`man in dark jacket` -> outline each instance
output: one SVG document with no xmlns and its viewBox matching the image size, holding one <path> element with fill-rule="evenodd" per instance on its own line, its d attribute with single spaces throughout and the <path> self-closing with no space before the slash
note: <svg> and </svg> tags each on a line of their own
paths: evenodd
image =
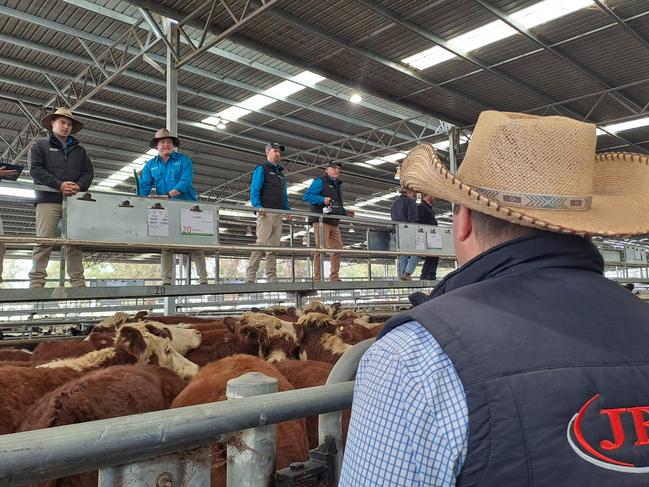
<svg viewBox="0 0 649 487">
<path fill-rule="evenodd" d="M 648 156 L 628 153 L 596 154 L 596 126 L 567 118 L 488 111 L 481 113 L 457 176 L 450 173 L 428 143 L 413 148 L 401 167 L 401 182 L 406 186 L 442 197 L 454 203 L 453 238 L 459 268 L 441 280 L 429 301 L 389 320 L 377 340 L 363 356 L 357 374 L 340 487 L 399 486 L 463 487 L 468 486 L 645 486 L 649 462 L 648 412 L 649 408 L 649 306 L 603 275 L 604 261 L 588 236 L 649 234 Z M 627 211 L 631 201 L 635 211 Z"/>
<path fill-rule="evenodd" d="M 93 166 L 85 150 L 72 135 L 80 131 L 84 125 L 66 108 L 58 108 L 55 112 L 48 115 L 42 121 L 43 125 L 48 131 L 48 137 L 37 140 L 31 147 L 28 158 L 30 173 L 35 183 L 53 188 L 58 192 L 36 191 L 36 236 L 41 237 L 55 237 L 56 228 L 62 216 L 62 196 L 73 196 L 79 192 L 88 190 L 94 176 Z M 33 250 L 33 267 L 29 274 L 31 287 L 44 287 L 47 275 L 46 271 L 52 247 L 48 245 L 36 245 Z M 75 287 L 85 287 L 81 248 L 69 245 L 66 252 L 66 266 L 71 285 Z"/>
<path fill-rule="evenodd" d="M 412 190 L 403 190 L 398 199 L 393 202 L 391 209 L 391 219 L 395 221 L 418 224 L 419 220 L 418 210 L 415 199 L 416 197 L 416 192 Z M 419 256 L 414 256 L 403 255 L 398 258 L 399 263 L 398 274 L 400 280 L 410 281 L 412 274 L 416 268 L 419 260 Z M 396 242 L 396 235 L 394 239 Z"/>
<path fill-rule="evenodd" d="M 325 166 L 325 172 L 322 176 L 315 178 L 303 197 L 303 201 L 310 203 L 310 211 L 314 213 L 323 213 L 337 215 L 354 216 L 354 211 L 345 209 L 342 188 L 343 183 L 339 178 L 342 165 L 339 161 L 330 161 Z M 331 218 L 323 218 L 323 228 L 324 248 L 340 249 L 343 245 L 342 238 L 339 227 L 339 219 Z M 340 254 L 334 252 L 330 256 L 330 281 L 335 282 L 341 281 L 339 276 L 340 262 Z M 321 271 L 320 267 L 321 253 L 316 253 L 313 262 L 313 280 L 317 282 L 321 280 Z M 320 223 L 312 218 L 316 246 L 320 247 Z"/>
<path fill-rule="evenodd" d="M 434 199 L 433 195 L 424 194 L 418 207 L 419 223 L 426 225 L 438 225 L 432 206 Z M 421 273 L 420 279 L 425 280 L 437 280 L 436 273 L 439 259 L 439 257 L 425 257 Z"/>
<path fill-rule="evenodd" d="M 271 246 L 278 247 L 281 241 L 283 222 L 282 214 L 265 212 L 264 208 L 280 210 L 290 210 L 286 180 L 280 160 L 285 147 L 277 142 L 267 144 L 265 148 L 266 158 L 265 163 L 259 165 L 254 169 L 250 190 L 250 201 L 252 206 L 257 209 L 256 245 Z M 251 253 L 247 270 L 247 283 L 255 282 L 261 259 L 264 252 L 255 250 Z M 276 253 L 269 251 L 266 255 L 266 276 L 267 282 L 277 282 L 276 259 Z M 286 220 L 291 220 L 289 215 Z"/>
</svg>

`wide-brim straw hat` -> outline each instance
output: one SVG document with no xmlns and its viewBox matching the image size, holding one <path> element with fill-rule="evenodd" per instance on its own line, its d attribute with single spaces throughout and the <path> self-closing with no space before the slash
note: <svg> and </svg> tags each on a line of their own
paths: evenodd
<svg viewBox="0 0 649 487">
<path fill-rule="evenodd" d="M 172 139 L 172 142 L 175 148 L 180 146 L 180 142 L 179 138 L 173 135 L 165 128 L 156 131 L 154 137 L 150 140 L 149 144 L 150 148 L 156 148 L 159 139 L 168 138 Z"/>
<path fill-rule="evenodd" d="M 72 127 L 71 134 L 79 132 L 83 127 L 83 123 L 74 117 L 72 112 L 69 108 L 63 107 L 59 107 L 54 112 L 47 115 L 42 119 L 42 123 L 43 127 L 49 131 L 53 130 L 52 129 L 52 123 L 53 119 L 60 116 L 64 116 L 72 121 Z"/>
<path fill-rule="evenodd" d="M 400 176 L 402 185 L 513 223 L 550 231 L 585 235 L 630 236 L 649 233 L 649 157 L 640 154 L 615 152 L 596 154 L 596 129 L 594 125 L 558 116 L 543 117 L 524 114 L 487 111 L 481 114 L 473 132 L 466 155 L 456 175 L 447 170 L 431 144 L 420 144 L 410 152 L 402 164 Z"/>
</svg>

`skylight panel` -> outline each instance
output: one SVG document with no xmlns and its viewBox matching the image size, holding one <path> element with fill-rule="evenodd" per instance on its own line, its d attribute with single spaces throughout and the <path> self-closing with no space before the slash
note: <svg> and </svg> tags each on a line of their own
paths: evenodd
<svg viewBox="0 0 649 487">
<path fill-rule="evenodd" d="M 604 126 L 602 128 L 610 132 L 618 132 L 631 129 L 647 126 L 649 125 L 649 117 L 648 117 L 638 119 Z"/>
<path fill-rule="evenodd" d="M 514 13 L 511 15 L 512 19 L 520 23 L 525 27 L 529 29 L 550 21 L 567 15 L 578 10 L 585 8 L 593 4 L 592 0 L 546 0 Z"/>
<path fill-rule="evenodd" d="M 593 0 L 545 0 L 511 14 L 512 19 L 529 29 L 564 16 L 593 4 Z M 469 52 L 514 35 L 518 32 L 501 20 L 497 20 L 450 39 L 447 42 L 454 47 L 465 52 Z M 453 53 L 439 46 L 435 46 L 403 59 L 402 62 L 420 70 L 439 64 L 456 57 Z"/>
<path fill-rule="evenodd" d="M 449 41 L 454 46 L 466 52 L 468 52 L 498 41 L 515 34 L 517 31 L 499 19 L 495 21 L 456 37 Z"/>
</svg>

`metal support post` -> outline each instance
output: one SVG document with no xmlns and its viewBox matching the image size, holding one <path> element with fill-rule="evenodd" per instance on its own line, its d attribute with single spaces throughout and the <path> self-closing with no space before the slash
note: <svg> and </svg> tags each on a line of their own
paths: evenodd
<svg viewBox="0 0 649 487">
<path fill-rule="evenodd" d="M 60 264 L 59 271 L 59 286 L 64 288 L 65 284 L 66 261 L 67 255 L 67 245 L 61 245 L 59 253 L 59 260 Z M 65 215 L 66 211 L 67 203 L 67 197 L 63 196 L 62 206 L 61 227 L 61 238 L 67 238 L 67 228 Z"/>
<path fill-rule="evenodd" d="M 344 353 L 334 366 L 328 377 L 326 384 L 332 384 L 351 380 L 355 377 L 357 368 L 361 358 L 370 346 L 374 343 L 375 339 L 369 339 L 355 345 Z M 343 454 L 342 429 L 342 410 L 332 412 L 319 415 L 318 425 L 319 445 L 323 445 L 328 438 L 334 438 L 337 451 L 335 465 L 335 477 L 338 481 L 342 464 Z"/>
<path fill-rule="evenodd" d="M 244 486 L 249 487 L 268 487 L 274 473 L 276 446 L 275 438 L 276 428 L 275 423 L 242 431 L 239 440 L 239 445 L 227 445 L 227 486 L 232 487 Z M 228 381 L 226 388 L 226 395 L 228 400 L 254 396 L 271 393 L 278 391 L 278 380 L 258 372 L 250 372 L 239 377 Z"/>
<path fill-rule="evenodd" d="M 372 281 L 372 261 L 371 257 L 368 257 L 368 280 Z M 367 241 L 366 248 L 370 247 L 369 246 L 369 228 L 366 228 L 366 243 Z"/>
<path fill-rule="evenodd" d="M 319 217 L 319 242 L 320 244 L 316 247 L 319 249 L 325 249 L 324 234 L 324 224 L 323 217 Z M 319 262 L 321 281 L 323 282 L 325 281 L 324 264 L 325 256 L 324 252 L 319 252 L 320 258 Z"/>
<path fill-rule="evenodd" d="M 291 278 L 291 282 L 295 282 L 295 255 L 291 254 L 290 260 Z M 289 222 L 289 238 L 290 246 L 292 249 L 295 243 L 294 236 L 294 228 L 293 224 Z"/>
<path fill-rule="evenodd" d="M 177 111 L 178 76 L 175 61 L 176 53 L 168 47 L 166 59 L 166 128 L 174 135 L 178 136 L 177 129 L 178 122 Z M 165 19 L 164 23 L 165 27 L 165 34 L 171 46 L 176 52 L 178 48 L 178 33 L 176 21 L 169 19 Z M 176 310 L 176 297 L 164 297 L 164 312 L 174 314 Z M 175 256 L 174 258 L 174 265 L 172 265 L 172 284 L 175 284 Z"/>
</svg>

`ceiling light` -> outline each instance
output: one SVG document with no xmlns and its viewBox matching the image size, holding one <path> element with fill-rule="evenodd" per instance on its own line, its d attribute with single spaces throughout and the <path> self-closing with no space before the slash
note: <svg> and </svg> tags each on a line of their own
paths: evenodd
<svg viewBox="0 0 649 487">
<path fill-rule="evenodd" d="M 348 232 L 349 233 L 355 233 L 355 230 L 353 224 L 350 224 L 350 226 Z"/>
<path fill-rule="evenodd" d="M 248 237 L 252 237 L 253 235 L 252 231 L 250 226 L 248 226 L 246 230 L 245 236 Z"/>
<path fill-rule="evenodd" d="M 400 166 L 397 166 L 396 171 L 394 177 L 395 180 L 400 180 Z"/>
<path fill-rule="evenodd" d="M 306 246 L 308 246 L 308 239 L 306 235 L 305 235 L 302 240 L 302 244 Z"/>
<path fill-rule="evenodd" d="M 219 233 L 227 233 L 228 231 L 228 229 L 224 227 L 219 227 Z"/>
<path fill-rule="evenodd" d="M 362 100 L 362 96 L 359 94 L 355 92 L 351 95 L 350 100 L 350 102 L 356 104 L 361 102 Z"/>
</svg>

